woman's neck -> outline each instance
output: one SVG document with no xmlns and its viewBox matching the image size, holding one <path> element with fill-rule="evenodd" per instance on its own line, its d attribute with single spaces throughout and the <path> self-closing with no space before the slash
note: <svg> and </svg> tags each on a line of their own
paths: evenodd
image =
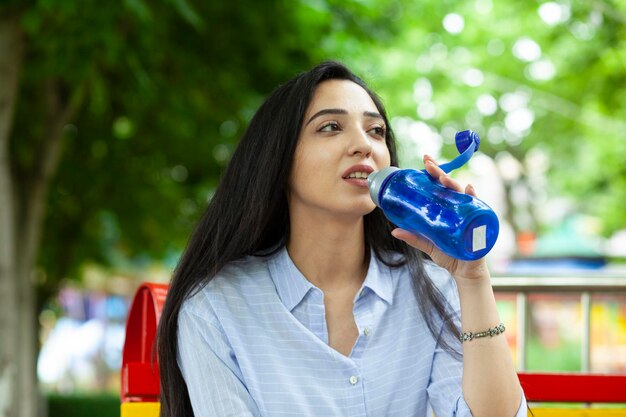
<svg viewBox="0 0 626 417">
<path fill-rule="evenodd" d="M 369 258 L 365 251 L 365 245 L 363 217 L 356 217 L 348 220 L 330 216 L 331 220 L 308 215 L 306 216 L 292 216 L 290 220 L 290 235 L 287 245 L 288 253 L 296 266 L 311 283 L 323 290 L 330 290 L 341 289 L 347 286 L 360 286 L 364 280 L 367 271 Z"/>
</svg>

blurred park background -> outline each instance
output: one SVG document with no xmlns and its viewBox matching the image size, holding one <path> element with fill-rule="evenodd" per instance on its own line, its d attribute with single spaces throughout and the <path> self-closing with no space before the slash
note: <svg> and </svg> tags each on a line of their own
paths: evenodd
<svg viewBox="0 0 626 417">
<path fill-rule="evenodd" d="M 506 1 L 502 0 L 124 0 L 105 2 L 90 0 L 3 0 L 0 4 L 0 406 L 0 416 L 118 415 L 119 375 L 126 317 L 131 297 L 141 281 L 167 282 L 194 224 L 207 203 L 238 140 L 262 98 L 283 81 L 325 59 L 339 59 L 363 77 L 383 97 L 400 144 L 402 166 L 419 168 L 425 152 L 443 162 L 455 157 L 454 133 L 473 128 L 482 138 L 480 153 L 455 177 L 474 184 L 480 196 L 498 212 L 502 231 L 489 260 L 494 277 L 549 276 L 621 279 L 622 291 L 593 292 L 590 305 L 591 328 L 588 342 L 583 335 L 585 305 L 579 292 L 535 292 L 524 301 L 512 291 L 499 293 L 499 304 L 520 369 L 626 373 L 626 153 L 626 2 L 607 0 Z M 520 362 L 519 323 L 525 323 L 524 360 Z M 590 343 L 588 361 L 584 357 L 584 343 Z M 528 303 L 528 311 L 520 313 L 521 301 Z"/>
</svg>

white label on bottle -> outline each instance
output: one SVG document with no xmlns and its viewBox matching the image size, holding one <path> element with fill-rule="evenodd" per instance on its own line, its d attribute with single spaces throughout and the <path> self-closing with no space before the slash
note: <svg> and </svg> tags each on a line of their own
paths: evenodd
<svg viewBox="0 0 626 417">
<path fill-rule="evenodd" d="M 474 252 L 486 248 L 486 225 L 482 225 L 473 229 L 472 249 Z"/>
</svg>

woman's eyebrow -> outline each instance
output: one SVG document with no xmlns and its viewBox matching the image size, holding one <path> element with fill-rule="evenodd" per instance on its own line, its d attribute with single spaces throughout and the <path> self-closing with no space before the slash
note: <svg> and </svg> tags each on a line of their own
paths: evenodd
<svg viewBox="0 0 626 417">
<path fill-rule="evenodd" d="M 376 112 L 372 112 L 366 111 L 362 114 L 368 117 L 375 118 L 379 119 L 384 120 L 384 119 L 381 114 L 380 114 Z"/>
<path fill-rule="evenodd" d="M 306 124 L 307 125 L 311 123 L 315 118 L 322 116 L 326 114 L 348 114 L 347 110 L 335 108 L 331 108 L 329 109 L 325 109 L 321 110 L 316 113 L 310 118 Z"/>
<path fill-rule="evenodd" d="M 307 122 L 305 126 L 311 123 L 315 118 L 328 114 L 348 114 L 348 111 L 344 109 L 334 108 L 324 109 L 319 111 L 312 116 Z M 379 113 L 375 112 L 365 111 L 362 115 L 373 118 L 384 119 Z"/>
</svg>

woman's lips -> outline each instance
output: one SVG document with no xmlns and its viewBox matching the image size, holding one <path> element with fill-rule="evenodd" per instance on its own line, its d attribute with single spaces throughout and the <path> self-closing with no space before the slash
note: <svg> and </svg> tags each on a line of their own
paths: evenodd
<svg viewBox="0 0 626 417">
<path fill-rule="evenodd" d="M 363 173 L 368 175 L 372 173 L 374 170 L 371 166 L 364 164 L 358 164 L 352 166 L 345 170 L 342 176 L 344 179 L 348 178 L 351 174 L 356 173 Z"/>
<path fill-rule="evenodd" d="M 344 178 L 344 182 L 345 181 L 352 185 L 360 187 L 368 188 L 368 184 L 367 179 L 363 178 Z"/>
</svg>

